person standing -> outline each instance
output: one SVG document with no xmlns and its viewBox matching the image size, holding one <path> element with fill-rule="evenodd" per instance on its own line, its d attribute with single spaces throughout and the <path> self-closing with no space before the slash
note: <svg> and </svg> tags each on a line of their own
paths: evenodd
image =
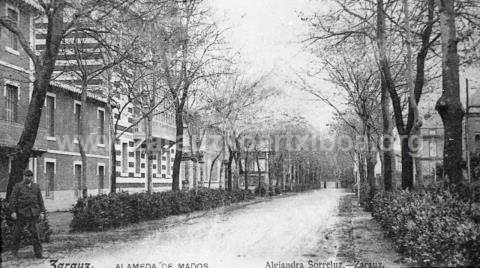
<svg viewBox="0 0 480 268">
<path fill-rule="evenodd" d="M 43 200 L 39 186 L 32 181 L 33 177 L 33 172 L 30 170 L 25 170 L 23 174 L 23 178 L 21 182 L 17 183 L 13 188 L 9 203 L 10 212 L 12 212 L 11 217 L 16 221 L 13 239 L 13 248 L 12 252 L 15 257 L 18 257 L 18 250 L 20 246 L 20 237 L 25 225 L 32 236 L 31 240 L 34 249 L 35 257 L 39 258 L 43 258 L 42 253 L 42 248 L 37 230 L 37 226 L 39 219 L 43 219 L 45 216 L 45 209 Z"/>
</svg>

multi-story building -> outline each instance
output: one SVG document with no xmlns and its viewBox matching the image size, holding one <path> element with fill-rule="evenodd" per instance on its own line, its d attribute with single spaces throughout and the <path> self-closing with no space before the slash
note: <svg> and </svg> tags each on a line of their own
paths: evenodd
<svg viewBox="0 0 480 268">
<path fill-rule="evenodd" d="M 31 83 L 32 75 L 32 64 L 29 57 L 23 50 L 16 36 L 5 28 L 0 27 L 0 86 L 1 90 L 0 99 L 0 187 L 4 192 L 7 186 L 11 155 L 14 151 L 17 142 L 23 129 L 23 122 L 26 116 L 26 108 L 29 102 L 30 94 L 33 88 Z M 12 20 L 17 22 L 17 26 L 27 41 L 32 45 L 34 41 L 33 28 L 33 23 L 34 17 L 37 11 L 37 7 L 24 1 L 6 1 L 2 0 L 0 3 L 0 16 L 6 16 Z M 47 147 L 47 142 L 45 138 L 46 133 L 46 129 L 41 127 L 38 132 L 38 139 L 34 146 L 34 154 L 30 160 L 30 168 L 35 169 L 36 162 L 36 157 L 45 152 Z"/>
<path fill-rule="evenodd" d="M 137 124 L 138 118 L 142 118 L 139 112 L 135 105 L 128 105 L 126 110 L 119 119 L 118 133 L 123 133 L 120 137 L 116 139 L 116 157 L 117 189 L 127 191 L 142 191 L 147 188 L 146 181 L 147 172 L 146 145 L 146 119 L 140 120 Z M 174 144 L 175 138 L 175 134 L 174 119 L 171 113 L 166 112 L 155 115 L 152 120 L 152 137 L 153 143 L 149 148 L 153 153 L 152 162 L 152 178 L 154 191 L 167 190 L 171 190 L 173 163 L 175 148 Z M 114 113 L 115 120 L 119 115 Z"/>
<path fill-rule="evenodd" d="M 82 163 L 78 147 L 78 112 L 81 107 L 79 81 L 75 73 L 76 64 L 72 60 L 71 37 L 67 37 L 62 46 L 51 86 L 47 94 L 37 137 L 29 167 L 34 173 L 34 180 L 38 182 L 45 197 L 45 202 L 48 210 L 68 210 L 80 195 Z M 115 142 L 116 152 L 117 190 L 122 191 L 144 191 L 146 187 L 147 166 L 145 136 L 146 119 L 134 124 L 141 115 L 135 104 L 129 104 L 125 112 L 121 115 L 114 109 L 113 116 L 108 113 L 106 100 L 101 95 L 88 93 L 86 115 L 88 124 L 85 130 L 88 136 L 86 142 L 87 164 L 87 184 L 88 194 L 107 192 L 110 187 L 109 178 L 111 167 L 110 142 Z M 33 64 L 12 33 L 2 27 L 0 31 L 0 85 L 3 94 L 0 94 L 0 193 L 5 194 L 12 156 L 22 131 L 33 87 Z M 173 161 L 175 153 L 175 127 L 174 116 L 168 107 L 162 107 L 162 112 L 153 116 L 152 129 L 153 146 L 152 173 L 153 187 L 154 191 L 170 190 L 172 186 Z M 13 1 L 0 0 L 0 14 L 5 14 L 15 20 L 32 48 L 41 51 L 45 49 L 45 22 L 41 19 L 35 21 L 40 9 L 33 0 Z M 206 157 L 200 164 L 199 175 L 205 185 L 211 175 L 213 184 L 218 186 L 222 173 L 222 160 Z M 115 140 L 110 137 L 109 128 L 111 120 L 120 119 L 118 130 L 124 133 Z M 186 157 L 183 162 L 180 182 L 192 175 L 190 158 Z M 98 65 L 101 57 L 98 53 L 87 53 L 92 57 L 84 62 L 92 68 Z M 82 40 L 83 49 L 95 49 L 96 44 L 92 39 Z M 89 86 L 102 90 L 102 80 L 91 80 Z M 210 176 L 210 168 L 213 162 L 213 168 Z"/>
<path fill-rule="evenodd" d="M 77 128 L 79 110 L 81 106 L 80 97 L 80 91 L 77 87 L 53 81 L 46 97 L 34 150 L 29 166 L 34 172 L 34 180 L 39 184 L 44 195 L 46 205 L 48 210 L 69 209 L 80 193 L 82 163 L 78 149 Z M 22 131 L 33 87 L 32 82 L 32 63 L 21 47 L 15 35 L 5 29 L 1 29 L 0 42 L 0 68 L 1 72 L 0 83 L 3 92 L 0 96 L 0 191 L 5 194 L 11 162 L 16 145 Z M 90 194 L 96 194 L 109 188 L 107 177 L 109 166 L 109 154 L 108 121 L 110 117 L 107 112 L 105 99 L 89 93 L 85 113 L 88 123 L 86 127 L 87 179 L 87 186 Z M 38 9 L 31 1 L 0 1 L 0 12 L 17 21 L 23 35 L 28 37 L 32 48 L 35 42 L 33 25 L 34 17 Z"/>
<path fill-rule="evenodd" d="M 114 109 L 112 120 L 119 120 L 117 133 L 122 133 L 119 138 L 115 140 L 116 154 L 116 160 L 117 190 L 126 191 L 134 192 L 146 190 L 147 162 L 145 151 L 145 127 L 146 119 L 137 124 L 137 118 L 141 118 L 141 113 L 135 103 L 129 103 L 127 109 L 120 114 L 118 110 Z M 102 54 L 97 40 L 79 32 L 75 32 L 65 37 L 59 53 L 54 74 L 55 80 L 74 86 L 82 83 L 82 79 L 79 75 L 79 64 L 92 71 L 101 69 L 103 65 Z M 162 190 L 171 189 L 171 181 L 173 158 L 175 151 L 172 145 L 175 140 L 175 126 L 172 113 L 168 111 L 154 116 L 152 126 L 152 135 L 159 147 L 154 148 L 155 152 L 152 164 L 152 173 L 154 190 Z M 45 50 L 46 24 L 45 17 L 36 21 L 36 50 Z M 96 77 L 88 81 L 88 88 L 95 88 L 96 92 L 105 91 L 106 86 L 102 77 Z M 117 101 L 122 104 L 129 102 L 121 96 L 117 96 Z M 80 57 L 76 57 L 76 53 L 80 53 Z"/>
</svg>

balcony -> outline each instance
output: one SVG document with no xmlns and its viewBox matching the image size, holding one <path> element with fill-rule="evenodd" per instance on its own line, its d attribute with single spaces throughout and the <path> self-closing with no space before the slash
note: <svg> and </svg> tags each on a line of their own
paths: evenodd
<svg viewBox="0 0 480 268">
<path fill-rule="evenodd" d="M 152 136 L 157 138 L 161 138 L 166 140 L 175 141 L 176 139 L 176 131 L 175 127 L 170 125 L 163 122 L 153 120 L 152 125 Z M 144 122 L 140 122 L 134 129 L 133 133 L 134 139 L 142 140 L 145 139 L 145 127 Z"/>
<path fill-rule="evenodd" d="M 0 121 L 0 146 L 15 147 L 17 144 L 23 130 L 23 124 L 1 120 Z M 47 150 L 47 142 L 45 138 L 46 136 L 46 129 L 42 128 L 38 128 L 37 138 L 33 148 L 37 150 Z"/>
</svg>

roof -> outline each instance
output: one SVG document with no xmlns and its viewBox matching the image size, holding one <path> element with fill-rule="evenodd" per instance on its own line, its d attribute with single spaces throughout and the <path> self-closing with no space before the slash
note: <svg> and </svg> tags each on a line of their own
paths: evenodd
<svg viewBox="0 0 480 268">
<path fill-rule="evenodd" d="M 81 94 L 81 90 L 80 88 L 76 86 L 63 83 L 56 81 L 51 81 L 50 84 L 52 86 L 71 92 L 79 94 Z M 108 103 L 107 102 L 106 98 L 103 97 L 98 95 L 91 92 L 88 92 L 87 95 L 88 98 L 93 99 L 104 103 Z"/>
</svg>

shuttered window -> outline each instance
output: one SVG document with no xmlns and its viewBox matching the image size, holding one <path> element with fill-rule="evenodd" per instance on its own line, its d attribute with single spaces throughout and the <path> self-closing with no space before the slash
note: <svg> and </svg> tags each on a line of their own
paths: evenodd
<svg viewBox="0 0 480 268">
<path fill-rule="evenodd" d="M 17 122 L 18 112 L 18 87 L 11 85 L 7 84 L 6 87 L 6 120 L 12 122 Z"/>
</svg>

